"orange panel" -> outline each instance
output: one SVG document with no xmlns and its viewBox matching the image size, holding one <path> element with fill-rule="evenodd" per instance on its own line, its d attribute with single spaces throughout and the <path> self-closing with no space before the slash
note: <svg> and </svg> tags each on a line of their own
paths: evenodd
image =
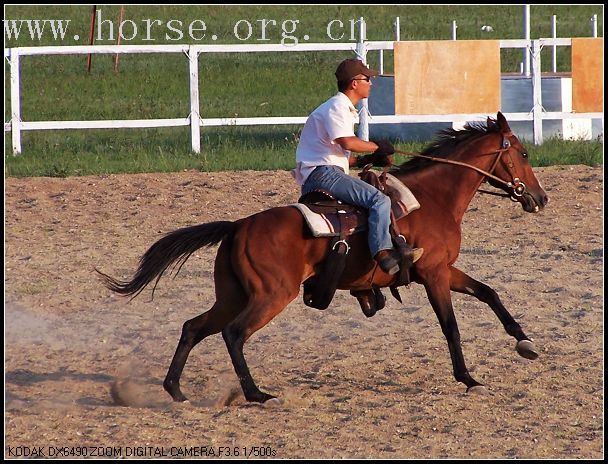
<svg viewBox="0 0 608 464">
<path fill-rule="evenodd" d="M 456 41 L 418 41 L 396 42 L 394 47 L 395 79 L 395 115 L 424 114 L 495 113 L 500 110 L 501 95 L 500 90 L 500 42 L 492 40 L 481 40 L 475 41 L 460 40 Z"/>
<path fill-rule="evenodd" d="M 571 47 L 572 59 L 572 108 L 574 112 L 603 112 L 603 38 L 573 38 Z"/>
</svg>

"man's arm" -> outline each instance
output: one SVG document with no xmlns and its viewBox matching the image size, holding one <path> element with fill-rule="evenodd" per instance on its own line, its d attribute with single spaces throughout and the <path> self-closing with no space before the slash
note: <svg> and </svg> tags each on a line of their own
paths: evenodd
<svg viewBox="0 0 608 464">
<path fill-rule="evenodd" d="M 358 153 L 367 152 L 371 152 L 371 155 L 359 156 L 353 156 L 349 157 L 349 167 L 362 167 L 370 163 L 376 166 L 384 166 L 392 164 L 392 156 L 395 150 L 391 143 L 384 140 L 367 142 L 355 136 L 336 138 L 335 140 L 343 149 Z"/>
<path fill-rule="evenodd" d="M 369 141 L 365 141 L 355 136 L 348 137 L 343 137 L 335 139 L 336 144 L 337 143 L 345 150 L 358 153 L 372 153 L 376 151 L 379 147 L 376 143 Z M 357 157 L 351 156 L 349 159 L 349 164 L 351 167 L 357 165 Z"/>
<path fill-rule="evenodd" d="M 339 144 L 344 150 L 360 153 L 370 153 L 375 151 L 379 148 L 377 144 L 371 141 L 365 141 L 355 136 L 348 137 L 343 137 L 335 139 L 335 142 Z"/>
</svg>

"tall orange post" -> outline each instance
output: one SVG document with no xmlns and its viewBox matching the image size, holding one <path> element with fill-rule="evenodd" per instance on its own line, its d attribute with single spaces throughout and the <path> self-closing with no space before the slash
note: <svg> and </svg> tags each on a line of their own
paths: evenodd
<svg viewBox="0 0 608 464">
<path fill-rule="evenodd" d="M 604 47 L 603 38 L 572 38 L 571 47 L 572 79 L 572 110 L 579 113 L 592 112 L 603 112 L 604 95 Z"/>
<path fill-rule="evenodd" d="M 96 5 L 93 5 L 91 12 L 90 30 L 89 39 L 89 44 L 92 45 L 94 41 L 95 17 L 96 19 Z M 91 73 L 90 72 L 91 68 L 91 57 L 92 57 L 91 53 L 89 53 L 87 59 L 87 72 Z"/>
<path fill-rule="evenodd" d="M 124 18 L 125 9 L 124 5 L 121 5 L 120 12 L 119 23 L 119 30 L 120 32 L 120 25 L 121 25 Z M 115 55 L 114 72 L 118 72 L 119 60 L 119 55 L 118 53 Z M 119 32 L 117 40 L 117 45 L 120 45 L 121 36 Z"/>
</svg>

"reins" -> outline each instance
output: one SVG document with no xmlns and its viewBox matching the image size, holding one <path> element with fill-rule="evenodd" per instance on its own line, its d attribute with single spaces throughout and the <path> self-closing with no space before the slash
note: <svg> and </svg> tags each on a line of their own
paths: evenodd
<svg viewBox="0 0 608 464">
<path fill-rule="evenodd" d="M 462 162 L 440 158 L 425 155 L 415 152 L 407 152 L 395 149 L 395 153 L 397 153 L 405 156 L 418 157 L 430 160 L 434 162 L 437 162 L 462 166 L 476 171 L 485 176 L 490 178 L 511 189 L 515 187 L 511 182 L 507 182 L 494 175 L 475 166 Z M 493 165 L 491 170 L 493 171 L 502 153 L 509 150 L 510 147 L 497 149 L 495 152 L 486 153 L 483 155 L 494 154 L 499 155 Z M 482 189 L 478 189 L 478 192 L 503 197 L 512 197 L 511 195 L 504 193 L 500 193 L 488 191 Z"/>
<path fill-rule="evenodd" d="M 419 157 L 431 160 L 431 161 L 457 165 L 469 168 L 474 170 L 508 187 L 513 187 L 510 183 L 505 181 L 494 175 L 475 166 L 462 162 L 440 158 L 423 155 L 419 153 L 411 152 L 406 152 L 399 150 L 395 150 L 395 152 L 406 156 L 410 156 Z M 494 152 L 485 154 L 499 154 L 503 152 L 508 150 L 508 147 L 503 149 L 498 149 Z"/>
</svg>

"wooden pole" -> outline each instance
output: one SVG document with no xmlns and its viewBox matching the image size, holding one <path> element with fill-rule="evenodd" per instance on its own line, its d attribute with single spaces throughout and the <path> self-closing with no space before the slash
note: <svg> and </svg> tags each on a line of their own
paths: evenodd
<svg viewBox="0 0 608 464">
<path fill-rule="evenodd" d="M 94 41 L 95 17 L 96 19 L 96 5 L 93 5 L 91 12 L 90 32 L 89 37 L 89 44 L 92 45 Z M 91 73 L 90 72 L 91 68 L 92 55 L 89 52 L 87 59 L 87 72 Z"/>
<path fill-rule="evenodd" d="M 124 5 L 121 5 L 120 11 L 119 26 L 119 31 L 117 39 L 117 45 L 120 45 L 121 36 L 120 33 L 120 25 L 121 25 L 124 18 L 125 9 Z M 115 55 L 114 72 L 118 72 L 119 60 L 119 55 L 118 53 Z"/>
</svg>

